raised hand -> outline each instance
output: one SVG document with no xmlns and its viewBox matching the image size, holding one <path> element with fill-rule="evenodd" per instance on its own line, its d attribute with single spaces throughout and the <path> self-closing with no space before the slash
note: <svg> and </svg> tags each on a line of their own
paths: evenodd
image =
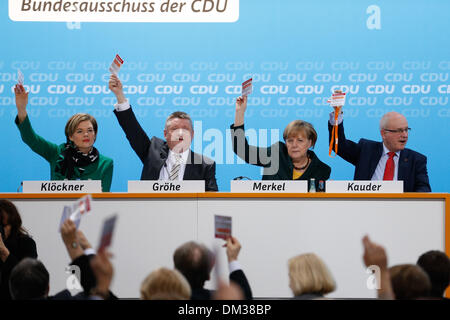
<svg viewBox="0 0 450 320">
<path fill-rule="evenodd" d="M 241 96 L 236 99 L 235 123 L 234 121 L 234 124 L 235 126 L 239 126 L 244 124 L 244 116 L 247 106 L 247 96 L 243 96 L 242 98 Z"/>
<path fill-rule="evenodd" d="M 26 107 L 28 103 L 28 92 L 26 92 L 25 88 L 20 84 L 16 84 L 14 88 L 16 105 L 18 111 L 18 115 L 19 123 L 20 123 L 26 118 L 27 114 Z"/>
<path fill-rule="evenodd" d="M 122 103 L 126 101 L 126 99 L 123 92 L 123 87 L 121 82 L 117 75 L 111 74 L 109 82 L 109 88 L 115 95 L 117 99 L 118 103 Z"/>
<path fill-rule="evenodd" d="M 241 245 L 239 241 L 234 237 L 229 237 L 227 240 L 226 244 L 224 246 L 226 247 L 226 251 L 228 259 L 228 262 L 231 262 L 237 260 L 239 253 L 241 249 Z"/>
</svg>

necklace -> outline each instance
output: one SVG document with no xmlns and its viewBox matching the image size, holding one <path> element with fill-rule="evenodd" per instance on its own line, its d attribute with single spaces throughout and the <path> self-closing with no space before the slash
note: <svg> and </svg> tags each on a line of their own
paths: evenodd
<svg viewBox="0 0 450 320">
<path fill-rule="evenodd" d="M 310 160 L 308 157 L 307 162 L 305 165 L 305 166 L 298 168 L 294 165 L 294 168 L 298 171 L 300 171 L 306 169 L 309 164 Z"/>
</svg>

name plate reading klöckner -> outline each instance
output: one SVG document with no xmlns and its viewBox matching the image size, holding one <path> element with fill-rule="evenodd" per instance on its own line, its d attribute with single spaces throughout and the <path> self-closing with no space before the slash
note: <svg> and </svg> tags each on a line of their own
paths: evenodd
<svg viewBox="0 0 450 320">
<path fill-rule="evenodd" d="M 326 193 L 403 193 L 403 181 L 326 181 Z"/>
<path fill-rule="evenodd" d="M 248 180 L 244 181 L 240 180 L 232 180 L 231 183 L 231 192 L 242 193 L 252 193 L 254 192 L 261 193 L 259 192 L 276 193 L 280 192 L 285 193 L 307 193 L 307 188 L 308 182 L 305 180 L 294 181 L 276 180 Z"/>
<path fill-rule="evenodd" d="M 102 193 L 101 180 L 58 180 L 56 181 L 23 181 L 23 193 Z"/>
<path fill-rule="evenodd" d="M 158 180 L 145 180 L 141 181 L 139 180 L 137 181 L 128 181 L 128 192 L 133 193 L 200 193 L 205 192 L 205 184 L 204 180 L 186 180 L 180 181 Z"/>
</svg>

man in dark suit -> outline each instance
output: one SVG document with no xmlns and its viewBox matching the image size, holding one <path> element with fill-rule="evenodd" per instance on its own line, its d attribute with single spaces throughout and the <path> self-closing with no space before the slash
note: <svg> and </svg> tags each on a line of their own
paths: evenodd
<svg viewBox="0 0 450 320">
<path fill-rule="evenodd" d="M 398 112 L 389 112 L 384 115 L 380 121 L 380 132 L 383 142 L 378 142 L 361 138 L 358 144 L 345 138 L 344 128 L 342 118 L 342 112 L 338 116 L 338 155 L 355 166 L 354 180 L 402 180 L 404 183 L 404 192 L 431 192 L 427 170 L 427 158 L 423 155 L 410 149 L 405 148 L 408 138 L 409 127 L 406 118 Z M 335 122 L 335 115 L 332 111 L 328 125 L 331 142 L 332 136 L 332 129 Z"/>
<path fill-rule="evenodd" d="M 176 249 L 173 256 L 175 268 L 185 276 L 191 287 L 192 293 L 191 300 L 211 300 L 214 292 L 204 288 L 204 283 L 210 279 L 210 274 L 215 262 L 214 254 L 204 245 L 193 241 L 189 241 Z M 238 261 L 237 260 L 241 245 L 235 237 L 227 238 L 226 249 L 230 272 L 230 282 L 237 284 L 240 288 L 246 300 L 253 298 L 251 289 L 247 279 Z"/>
<path fill-rule="evenodd" d="M 173 113 L 167 118 L 164 131 L 164 135 L 165 141 L 156 137 L 149 138 L 138 122 L 127 99 L 124 96 L 122 84 L 116 75 L 111 75 L 109 83 L 110 90 L 115 94 L 117 101 L 114 112 L 132 147 L 142 162 L 143 166 L 141 180 L 205 180 L 205 191 L 218 191 L 215 175 L 215 161 L 194 152 L 190 149 L 192 138 L 194 134 L 192 121 L 188 114 L 178 111 Z"/>
</svg>

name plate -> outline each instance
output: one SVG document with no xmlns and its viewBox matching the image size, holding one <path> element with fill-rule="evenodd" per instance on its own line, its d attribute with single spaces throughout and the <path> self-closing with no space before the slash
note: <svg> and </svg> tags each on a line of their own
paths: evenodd
<svg viewBox="0 0 450 320">
<path fill-rule="evenodd" d="M 205 192 L 205 184 L 204 180 L 197 180 L 193 181 L 189 180 L 178 181 L 160 180 L 139 180 L 137 181 L 128 181 L 128 192 L 133 193 L 201 193 Z"/>
<path fill-rule="evenodd" d="M 275 193 L 279 192 L 286 193 L 307 193 L 307 188 L 308 182 L 305 180 L 294 181 L 278 180 L 244 180 L 246 181 L 238 180 L 231 180 L 231 192 L 244 193 L 251 193 L 255 192 L 260 193 L 264 192 L 271 193 Z"/>
<path fill-rule="evenodd" d="M 326 181 L 326 193 L 403 193 L 403 181 Z"/>
<path fill-rule="evenodd" d="M 23 181 L 23 193 L 102 193 L 101 180 L 59 180 L 57 181 Z"/>
</svg>

